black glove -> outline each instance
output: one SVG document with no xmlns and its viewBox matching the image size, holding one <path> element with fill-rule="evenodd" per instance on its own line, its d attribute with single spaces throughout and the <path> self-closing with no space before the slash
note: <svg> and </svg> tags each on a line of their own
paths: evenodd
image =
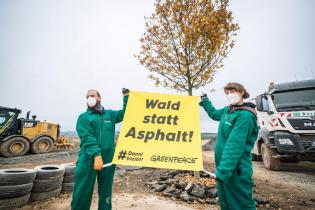
<svg viewBox="0 0 315 210">
<path fill-rule="evenodd" d="M 129 89 L 125 88 L 122 89 L 122 94 L 125 96 L 129 95 Z"/>
<path fill-rule="evenodd" d="M 202 93 L 201 98 L 201 100 L 203 100 L 207 98 L 207 94 L 206 93 Z"/>
</svg>

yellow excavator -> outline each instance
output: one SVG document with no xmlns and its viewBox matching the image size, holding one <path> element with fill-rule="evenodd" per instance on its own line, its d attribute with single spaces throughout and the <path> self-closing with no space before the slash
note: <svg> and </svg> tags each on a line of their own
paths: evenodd
<svg viewBox="0 0 315 210">
<path fill-rule="evenodd" d="M 50 152 L 55 146 L 59 150 L 69 149 L 71 145 L 66 137 L 60 135 L 60 127 L 58 124 L 45 121 L 38 121 L 34 114 L 30 120 L 30 112 L 31 111 L 27 112 L 26 118 L 17 118 L 21 112 L 21 110 L 15 108 L 11 108 L 5 107 L 0 106 L 0 154 L 5 157 L 11 157 L 22 156 L 29 152 L 37 154 Z"/>
</svg>

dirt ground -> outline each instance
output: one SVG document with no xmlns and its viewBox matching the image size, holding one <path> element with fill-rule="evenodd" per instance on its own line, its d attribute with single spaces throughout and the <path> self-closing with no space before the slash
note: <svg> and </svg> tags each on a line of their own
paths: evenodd
<svg viewBox="0 0 315 210">
<path fill-rule="evenodd" d="M 262 162 L 253 162 L 254 171 L 255 189 L 258 193 L 262 195 L 267 197 L 276 206 L 280 209 L 285 210 L 306 210 L 304 209 L 315 210 L 315 162 L 301 162 L 297 164 L 283 164 L 281 171 L 269 171 L 265 169 Z M 204 152 L 204 165 L 206 170 L 213 171 L 215 167 L 214 164 L 213 151 L 209 152 Z"/>
<path fill-rule="evenodd" d="M 166 172 L 166 170 L 147 168 L 139 168 L 141 169 L 119 166 L 116 171 L 113 190 L 113 209 L 118 210 L 130 209 L 137 210 L 159 210 L 163 209 L 180 210 L 217 209 L 216 206 L 207 206 L 195 204 L 191 205 L 178 201 L 176 201 L 160 196 L 156 193 L 152 192 L 149 187 L 145 186 L 144 183 L 158 178 L 161 174 Z M 0 168 L 33 168 L 36 166 L 46 164 L 59 164 L 72 161 L 76 159 L 77 151 L 72 151 L 70 152 L 58 152 L 46 154 L 34 155 L 29 155 L 22 157 L 11 158 L 9 159 L 0 157 Z M 37 202 L 30 202 L 29 204 L 15 210 L 34 210 L 32 209 L 41 210 L 69 210 L 70 208 L 71 198 L 72 194 L 61 194 L 60 196 L 45 201 Z M 91 210 L 96 210 L 97 208 L 98 197 L 97 192 L 97 182 L 96 184 L 91 205 Z"/>
<path fill-rule="evenodd" d="M 128 209 L 139 210 L 159 210 L 163 209 L 180 210 L 184 210 L 217 209 L 216 206 L 207 206 L 195 204 L 191 205 L 181 202 L 162 197 L 157 194 L 152 192 L 148 187 L 144 186 L 144 183 L 158 177 L 161 173 L 165 173 L 165 170 L 141 168 L 132 170 L 127 167 L 122 168 L 118 167 L 116 173 L 114 181 L 113 198 L 113 210 L 120 210 Z M 62 194 L 56 198 L 53 198 L 46 201 L 38 202 L 32 202 L 27 205 L 17 209 L 16 210 L 65 210 L 69 210 L 70 208 L 71 198 L 72 194 Z M 96 210 L 98 201 L 97 188 L 97 183 L 96 183 L 92 199 L 91 210 Z"/>
<path fill-rule="evenodd" d="M 264 168 L 262 162 L 253 162 L 254 169 L 255 191 L 267 198 L 272 202 L 269 208 L 263 207 L 258 207 L 258 209 L 269 209 L 294 210 L 315 209 L 315 163 L 309 162 L 302 162 L 298 164 L 285 164 L 282 171 L 269 171 Z M 165 172 L 165 170 L 146 168 L 136 169 L 132 169 L 126 168 L 118 168 L 114 181 L 113 198 L 113 209 L 156 210 L 166 209 L 175 210 L 218 209 L 218 207 L 206 205 L 188 204 L 162 197 L 151 191 L 148 187 L 144 186 L 145 182 L 157 179 L 160 174 Z M 6 159 L 0 157 L 0 168 L 16 168 L 20 167 L 27 168 L 32 168 L 38 165 L 45 164 L 57 164 L 71 161 L 76 159 L 77 151 L 61 152 L 46 154 Z M 40 202 L 33 202 L 18 209 L 19 210 L 43 209 L 48 210 L 65 210 L 70 209 L 71 194 L 61 194 L 59 197 Z M 213 152 L 208 151 L 204 153 L 204 164 L 205 170 L 212 171 L 215 169 L 213 157 Z M 97 209 L 97 194 L 95 190 L 91 206 L 91 210 Z"/>
<path fill-rule="evenodd" d="M 187 205 L 170 201 L 154 195 L 148 194 L 130 193 L 132 194 L 122 193 L 115 193 L 113 197 L 113 210 L 122 210 L 126 209 L 141 210 L 159 210 L 163 209 L 186 210 L 194 210 L 195 208 L 190 207 Z M 53 210 L 70 210 L 71 195 L 62 195 L 48 202 L 41 203 L 28 205 L 21 208 L 15 210 L 34 210 L 38 209 Z M 91 210 L 97 210 L 97 198 L 94 194 L 91 206 Z"/>
</svg>

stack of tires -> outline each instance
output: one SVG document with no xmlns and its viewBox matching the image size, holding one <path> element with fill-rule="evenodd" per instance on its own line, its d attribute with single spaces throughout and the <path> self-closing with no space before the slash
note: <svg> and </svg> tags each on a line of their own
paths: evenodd
<svg viewBox="0 0 315 210">
<path fill-rule="evenodd" d="M 65 163 L 60 165 L 65 168 L 64 180 L 63 181 L 62 188 L 62 192 L 65 193 L 69 193 L 73 191 L 74 183 L 74 173 L 76 165 L 72 163 Z"/>
<path fill-rule="evenodd" d="M 18 168 L 13 169 L 4 169 L 0 170 L 0 210 L 10 210 L 21 206 L 27 204 L 30 198 L 33 184 L 36 174 L 36 170 L 30 169 Z"/>
<path fill-rule="evenodd" d="M 34 167 L 37 172 L 32 191 L 31 198 L 32 201 L 37 201 L 49 199 L 49 198 L 57 196 L 61 193 L 63 180 L 65 169 L 64 167 L 57 165 L 44 165 L 40 166 Z"/>
</svg>

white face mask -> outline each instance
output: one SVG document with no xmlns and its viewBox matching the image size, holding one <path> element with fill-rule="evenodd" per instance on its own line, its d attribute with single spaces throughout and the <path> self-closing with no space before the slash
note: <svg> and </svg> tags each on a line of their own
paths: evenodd
<svg viewBox="0 0 315 210">
<path fill-rule="evenodd" d="M 241 99 L 239 94 L 235 93 L 230 93 L 226 95 L 227 98 L 230 104 L 234 105 L 239 103 Z"/>
<path fill-rule="evenodd" d="M 92 97 L 88 97 L 87 100 L 87 105 L 90 107 L 94 107 L 95 106 L 97 102 L 96 98 Z"/>
</svg>

